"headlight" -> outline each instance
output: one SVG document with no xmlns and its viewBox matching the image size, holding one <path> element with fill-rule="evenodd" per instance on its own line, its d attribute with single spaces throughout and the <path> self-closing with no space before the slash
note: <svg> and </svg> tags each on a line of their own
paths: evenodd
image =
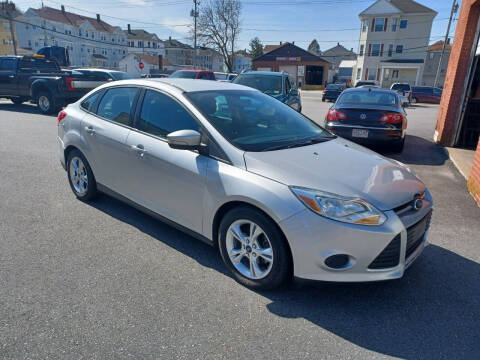
<svg viewBox="0 0 480 360">
<path fill-rule="evenodd" d="M 311 210 L 320 215 L 330 219 L 347 223 L 366 225 L 381 225 L 386 221 L 387 217 L 372 205 L 366 201 L 358 198 L 350 198 L 306 188 L 296 187 L 291 187 L 292 192 Z"/>
</svg>

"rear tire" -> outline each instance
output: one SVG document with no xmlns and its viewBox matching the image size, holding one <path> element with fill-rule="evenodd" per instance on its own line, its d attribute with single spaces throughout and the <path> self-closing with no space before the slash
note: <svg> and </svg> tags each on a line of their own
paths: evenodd
<svg viewBox="0 0 480 360">
<path fill-rule="evenodd" d="M 418 102 L 417 98 L 413 97 L 412 96 L 411 103 L 412 104 L 416 104 Z"/>
<path fill-rule="evenodd" d="M 54 112 L 55 111 L 55 107 L 54 100 L 51 93 L 49 92 L 43 91 L 38 94 L 36 99 L 37 105 L 40 111 L 44 114 L 50 114 Z"/>
<path fill-rule="evenodd" d="M 219 227 L 219 250 L 224 263 L 238 282 L 252 289 L 263 290 L 277 288 L 291 278 L 291 254 L 283 235 L 273 221 L 260 211 L 252 207 L 242 206 L 230 210 L 223 218 Z"/>
<path fill-rule="evenodd" d="M 395 143 L 392 148 L 392 151 L 395 153 L 402 153 L 403 149 L 404 149 L 405 139 L 404 137 L 400 142 Z"/>
<path fill-rule="evenodd" d="M 84 201 L 89 201 L 95 198 L 98 195 L 96 181 L 92 171 L 88 162 L 82 153 L 75 149 L 68 153 L 67 160 L 67 173 L 70 186 L 73 192 L 78 199 Z"/>
</svg>

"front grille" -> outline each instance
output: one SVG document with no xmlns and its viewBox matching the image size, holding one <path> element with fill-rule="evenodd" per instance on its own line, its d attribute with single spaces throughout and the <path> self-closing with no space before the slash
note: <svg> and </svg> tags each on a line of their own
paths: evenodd
<svg viewBox="0 0 480 360">
<path fill-rule="evenodd" d="M 388 245 L 374 260 L 369 266 L 368 269 L 378 269 L 391 268 L 396 266 L 399 264 L 400 256 L 401 237 L 399 233 Z"/>
<path fill-rule="evenodd" d="M 431 210 L 424 218 L 417 223 L 411 226 L 407 230 L 407 235 L 406 256 L 406 260 L 414 252 L 423 241 L 423 237 L 425 233 L 428 229 L 430 225 L 432 214 Z"/>
</svg>

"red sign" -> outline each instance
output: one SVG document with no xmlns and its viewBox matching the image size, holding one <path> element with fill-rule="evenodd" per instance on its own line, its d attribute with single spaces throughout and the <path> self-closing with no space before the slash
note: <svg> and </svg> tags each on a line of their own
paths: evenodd
<svg viewBox="0 0 480 360">
<path fill-rule="evenodd" d="M 144 66 L 143 62 L 139 62 L 139 65 L 138 65 L 141 70 L 143 70 Z"/>
</svg>

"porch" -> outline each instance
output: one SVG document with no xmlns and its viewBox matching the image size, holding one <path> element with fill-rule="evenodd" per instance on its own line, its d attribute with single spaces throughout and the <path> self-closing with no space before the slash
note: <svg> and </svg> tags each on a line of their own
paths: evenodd
<svg viewBox="0 0 480 360">
<path fill-rule="evenodd" d="M 380 76 L 380 86 L 383 88 L 389 88 L 394 83 L 407 83 L 411 85 L 418 85 L 420 84 L 423 68 L 423 60 L 419 59 L 417 60 L 404 60 L 402 61 L 398 60 L 394 61 L 390 60 L 382 61 L 379 68 Z"/>
</svg>

